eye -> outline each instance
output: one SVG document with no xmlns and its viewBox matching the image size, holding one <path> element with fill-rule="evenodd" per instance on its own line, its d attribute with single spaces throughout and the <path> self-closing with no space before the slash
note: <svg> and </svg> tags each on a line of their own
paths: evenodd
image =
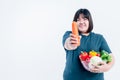
<svg viewBox="0 0 120 80">
<path fill-rule="evenodd" d="M 77 19 L 78 22 L 80 19 Z"/>
<path fill-rule="evenodd" d="M 84 20 L 89 20 L 86 18 L 84 18 Z"/>
</svg>

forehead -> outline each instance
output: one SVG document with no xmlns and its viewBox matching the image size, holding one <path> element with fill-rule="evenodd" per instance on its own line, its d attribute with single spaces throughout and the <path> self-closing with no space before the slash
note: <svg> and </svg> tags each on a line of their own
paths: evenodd
<svg viewBox="0 0 120 80">
<path fill-rule="evenodd" d="M 85 15 L 83 14 L 79 14 L 79 17 L 77 18 L 85 18 Z"/>
</svg>

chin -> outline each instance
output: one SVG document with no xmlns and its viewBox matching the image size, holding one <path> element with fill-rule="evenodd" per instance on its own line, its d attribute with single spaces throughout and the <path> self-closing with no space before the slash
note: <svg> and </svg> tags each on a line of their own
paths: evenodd
<svg viewBox="0 0 120 80">
<path fill-rule="evenodd" d="M 85 30 L 78 30 L 83 33 L 87 33 L 87 31 Z"/>
</svg>

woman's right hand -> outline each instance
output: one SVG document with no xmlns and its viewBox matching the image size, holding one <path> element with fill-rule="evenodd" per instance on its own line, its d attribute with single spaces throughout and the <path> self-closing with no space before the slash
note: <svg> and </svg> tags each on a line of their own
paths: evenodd
<svg viewBox="0 0 120 80">
<path fill-rule="evenodd" d="M 80 43 L 80 37 L 75 35 L 71 33 L 70 35 L 71 36 L 66 39 L 64 47 L 68 50 L 73 50 L 77 48 L 78 47 L 78 43 Z"/>
<path fill-rule="evenodd" d="M 80 36 L 77 36 L 71 33 L 70 36 L 70 44 L 73 46 L 77 47 L 80 42 Z"/>
</svg>

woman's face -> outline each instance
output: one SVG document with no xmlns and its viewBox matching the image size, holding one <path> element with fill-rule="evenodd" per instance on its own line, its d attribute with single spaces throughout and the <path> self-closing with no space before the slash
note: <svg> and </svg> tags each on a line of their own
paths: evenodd
<svg viewBox="0 0 120 80">
<path fill-rule="evenodd" d="M 81 33 L 86 33 L 89 27 L 89 22 L 87 18 L 85 18 L 83 14 L 80 14 L 79 18 L 77 19 L 78 29 Z"/>
</svg>

